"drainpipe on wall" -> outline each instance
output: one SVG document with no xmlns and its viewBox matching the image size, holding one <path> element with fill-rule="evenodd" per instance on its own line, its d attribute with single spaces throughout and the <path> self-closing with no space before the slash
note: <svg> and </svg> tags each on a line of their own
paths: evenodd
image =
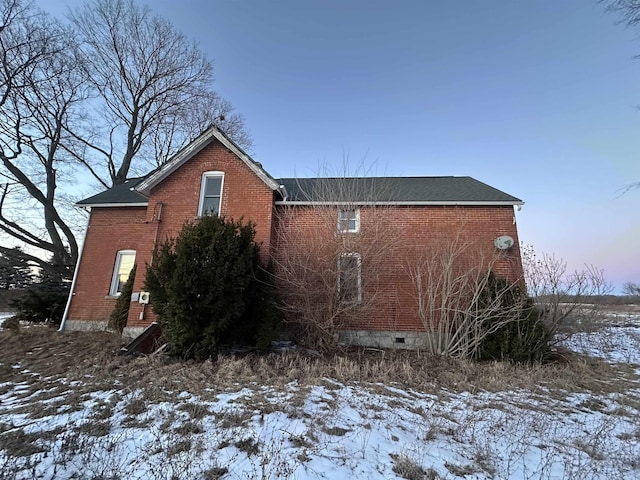
<svg viewBox="0 0 640 480">
<path fill-rule="evenodd" d="M 155 234 L 154 233 L 153 247 L 155 251 L 155 247 L 156 249 L 157 240 L 159 229 L 159 225 L 161 221 L 162 213 L 163 208 L 164 204 L 163 202 L 157 202 L 154 208 L 154 212 L 151 221 L 156 223 Z M 142 309 L 139 315 L 139 320 L 143 322 L 145 315 L 145 310 L 146 304 L 142 304 Z M 149 265 L 152 265 L 153 259 L 153 254 L 150 260 Z"/>
<path fill-rule="evenodd" d="M 68 299 L 67 300 L 64 312 L 62 318 L 60 326 L 58 330 L 60 332 L 64 331 L 65 326 L 72 298 L 73 297 L 80 263 L 89 226 L 89 219 L 87 219 L 87 224 L 85 228 L 83 240 L 82 240 L 78 254 L 78 258 L 75 267 Z"/>
<path fill-rule="evenodd" d="M 163 202 L 157 202 L 154 208 L 154 213 L 151 221 L 156 221 L 156 226 L 153 244 L 154 250 L 156 247 L 159 228 L 159 225 L 161 221 L 162 213 L 163 208 L 164 204 Z M 151 260 L 152 263 L 153 256 Z"/>
</svg>

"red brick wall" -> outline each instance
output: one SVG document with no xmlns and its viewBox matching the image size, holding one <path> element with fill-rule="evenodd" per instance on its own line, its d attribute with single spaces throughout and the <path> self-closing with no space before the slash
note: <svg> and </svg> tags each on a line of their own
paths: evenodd
<svg viewBox="0 0 640 480">
<path fill-rule="evenodd" d="M 197 219 L 203 171 L 224 171 L 224 179 L 220 214 L 228 219 L 250 221 L 255 222 L 256 240 L 261 246 L 261 254 L 264 260 L 268 259 L 271 246 L 271 240 L 274 192 L 245 164 L 218 142 L 214 141 L 173 173 L 151 191 L 146 219 L 148 227 L 140 246 L 137 258 L 138 270 L 141 274 L 137 275 L 134 284 L 134 292 L 143 291 L 145 265 L 151 262 L 151 256 L 156 239 L 160 242 L 177 236 L 185 222 Z M 150 306 L 143 307 L 132 303 L 127 326 L 146 326 L 156 319 Z M 162 205 L 160 222 L 156 221 L 160 201 Z M 140 320 L 140 315 L 144 308 L 144 318 Z"/>
<path fill-rule="evenodd" d="M 497 275 L 513 281 L 521 281 L 522 271 L 519 247 L 513 207 L 477 207 L 427 206 L 360 208 L 361 234 L 335 234 L 337 211 L 335 207 L 325 210 L 309 207 L 291 207 L 287 214 L 285 208 L 279 205 L 276 215 L 281 231 L 287 231 L 286 238 L 277 237 L 276 258 L 280 259 L 292 250 L 301 252 L 316 251 L 325 256 L 331 268 L 338 250 L 360 253 L 362 261 L 363 303 L 367 312 L 345 320 L 345 328 L 356 330 L 384 330 L 417 331 L 424 330 L 417 314 L 415 290 L 408 271 L 417 256 L 425 252 L 436 251 L 453 242 L 466 246 L 465 253 L 459 257 L 460 268 L 464 269 L 482 262 L 494 261 L 493 270 Z M 509 251 L 499 252 L 493 247 L 495 238 L 502 235 L 511 235 L 517 243 Z"/>
<path fill-rule="evenodd" d="M 83 249 L 81 261 L 77 272 L 73 295 L 67 318 L 71 320 L 88 320 L 107 321 L 113 309 L 117 297 L 109 297 L 109 292 L 118 250 L 138 250 L 138 245 L 146 227 L 145 223 L 146 207 L 119 207 L 117 208 L 94 208 L 91 213 Z"/>
<path fill-rule="evenodd" d="M 224 171 L 221 214 L 230 219 L 252 221 L 256 224 L 256 240 L 260 245 L 263 259 L 268 259 L 271 246 L 273 203 L 274 192 L 245 164 L 218 142 L 214 141 L 152 190 L 147 208 L 96 208 L 92 209 L 81 263 L 79 267 L 74 294 L 67 318 L 71 320 L 108 320 L 116 299 L 107 298 L 112 278 L 117 251 L 125 249 L 136 250 L 137 275 L 134 284 L 134 292 L 143 291 L 145 268 L 150 263 L 155 240 L 161 241 L 177 236 L 185 222 L 196 220 L 198 211 L 202 173 L 208 171 Z M 155 320 L 151 305 L 145 307 L 132 302 L 127 326 L 146 326 Z M 144 308 L 144 317 L 139 318 Z M 162 206 L 159 222 L 160 202 Z"/>
</svg>

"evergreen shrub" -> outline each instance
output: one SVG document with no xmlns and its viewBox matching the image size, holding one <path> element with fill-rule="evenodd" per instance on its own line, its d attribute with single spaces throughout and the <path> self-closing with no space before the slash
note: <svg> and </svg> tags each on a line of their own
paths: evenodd
<svg viewBox="0 0 640 480">
<path fill-rule="evenodd" d="M 133 284 L 136 272 L 136 265 L 134 264 L 127 280 L 122 286 L 121 293 L 116 302 L 108 323 L 108 328 L 121 334 L 126 325 L 131 302 L 131 297 L 133 290 Z"/>
<path fill-rule="evenodd" d="M 61 321 L 69 294 L 69 289 L 70 283 L 59 274 L 48 273 L 43 271 L 38 276 L 35 281 L 24 293 L 21 297 L 10 302 L 10 306 L 16 310 L 16 317 L 19 321 L 38 322 L 46 323 L 57 326 Z"/>
<path fill-rule="evenodd" d="M 269 269 L 260 263 L 259 248 L 255 241 L 255 229 L 252 223 L 233 222 L 217 216 L 205 216 L 192 223 L 186 223 L 177 238 L 158 245 L 153 254 L 152 264 L 147 266 L 145 289 L 150 292 L 152 304 L 164 337 L 168 342 L 171 354 L 185 358 L 205 359 L 216 355 L 221 345 L 239 344 L 267 348 L 277 333 L 280 319 L 274 287 Z"/>
<path fill-rule="evenodd" d="M 483 339 L 478 352 L 478 358 L 482 360 L 507 360 L 519 363 L 539 362 L 548 358 L 551 352 L 551 344 L 553 337 L 553 332 L 542 320 L 539 312 L 534 305 L 532 300 L 517 285 L 509 284 L 505 279 L 499 278 L 492 273 L 486 287 L 479 297 L 477 306 L 481 309 L 486 306 L 490 305 L 495 314 L 488 317 L 484 322 L 483 329 L 491 329 L 497 321 L 502 325 Z"/>
</svg>

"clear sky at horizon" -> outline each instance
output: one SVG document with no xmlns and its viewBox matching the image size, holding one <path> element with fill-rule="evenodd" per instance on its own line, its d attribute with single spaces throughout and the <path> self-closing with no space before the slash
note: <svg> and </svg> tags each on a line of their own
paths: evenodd
<svg viewBox="0 0 640 480">
<path fill-rule="evenodd" d="M 311 176 L 340 169 L 346 157 L 352 166 L 363 164 L 370 175 L 469 175 L 526 201 L 517 216 L 520 240 L 540 252 L 555 253 L 577 269 L 588 263 L 604 269 L 606 276 L 618 289 L 625 280 L 640 282 L 640 188 L 621 195 L 624 186 L 640 179 L 640 65 L 637 33 L 624 27 L 596 1 L 575 0 L 434 2 L 418 1 L 321 1 L 158 0 L 148 3 L 156 13 L 171 20 L 178 29 L 195 40 L 214 61 L 217 91 L 242 113 L 254 141 L 253 155 L 274 177 Z M 58 16 L 80 1 L 39 1 L 44 9 Z"/>
</svg>

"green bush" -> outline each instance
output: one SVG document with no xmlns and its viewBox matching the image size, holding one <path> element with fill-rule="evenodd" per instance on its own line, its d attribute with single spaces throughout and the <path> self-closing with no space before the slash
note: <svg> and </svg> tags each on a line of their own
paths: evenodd
<svg viewBox="0 0 640 480">
<path fill-rule="evenodd" d="M 543 361 L 547 358 L 551 352 L 552 331 L 545 325 L 531 299 L 516 285 L 510 284 L 505 280 L 497 277 L 492 272 L 486 287 L 479 297 L 478 304 L 479 309 L 490 308 L 494 314 L 485 319 L 482 327 L 485 331 L 492 328 L 497 322 L 503 324 L 499 328 L 485 336 L 478 351 L 478 358 L 482 360 L 507 360 L 520 363 L 527 363 Z"/>
<path fill-rule="evenodd" d="M 69 294 L 69 282 L 65 281 L 61 275 L 43 272 L 37 278 L 34 284 L 26 290 L 21 297 L 10 302 L 11 307 L 15 309 L 18 321 L 41 322 L 48 323 L 54 325 L 59 325 L 61 321 Z"/>
<path fill-rule="evenodd" d="M 120 296 L 118 298 L 109 319 L 108 328 L 114 331 L 121 333 L 126 325 L 131 302 L 131 297 L 133 290 L 133 286 L 136 270 L 136 266 L 135 263 L 131 270 L 127 281 L 123 284 Z"/>
<path fill-rule="evenodd" d="M 266 348 L 277 333 L 279 322 L 279 314 L 271 274 L 259 261 L 259 248 L 254 241 L 255 233 L 253 224 L 228 221 L 216 216 L 205 216 L 193 223 L 186 224 L 176 239 L 159 244 L 153 254 L 152 264 L 147 266 L 145 289 L 151 293 L 151 301 L 164 337 L 168 342 L 171 354 L 186 358 L 204 359 L 216 355 L 221 345 L 240 344 Z"/>
</svg>

